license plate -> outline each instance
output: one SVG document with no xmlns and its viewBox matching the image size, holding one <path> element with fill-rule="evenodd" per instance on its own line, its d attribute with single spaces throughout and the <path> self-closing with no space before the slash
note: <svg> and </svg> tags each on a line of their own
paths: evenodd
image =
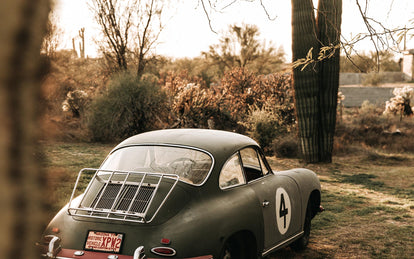
<svg viewBox="0 0 414 259">
<path fill-rule="evenodd" d="M 89 231 L 87 239 L 85 245 L 85 250 L 98 251 L 108 252 L 119 253 L 121 248 L 123 238 L 123 234 L 106 232 L 93 231 Z"/>
</svg>

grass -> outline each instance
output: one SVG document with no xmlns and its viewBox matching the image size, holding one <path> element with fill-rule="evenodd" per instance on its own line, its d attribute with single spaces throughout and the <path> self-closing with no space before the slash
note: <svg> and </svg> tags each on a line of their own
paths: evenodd
<svg viewBox="0 0 414 259">
<path fill-rule="evenodd" d="M 114 146 L 109 144 L 83 143 L 67 143 L 43 142 L 42 146 L 45 156 L 43 166 L 47 175 L 47 181 L 48 195 L 46 199 L 49 211 L 48 215 L 51 217 L 68 202 L 77 177 L 80 170 L 85 167 L 94 168 L 99 167 L 106 156 Z"/>
<path fill-rule="evenodd" d="M 312 222 L 311 240 L 309 246 L 304 252 L 298 253 L 294 252 L 289 248 L 284 248 L 268 256 L 267 259 L 286 258 L 414 258 L 414 153 L 385 154 L 380 150 L 358 152 L 345 156 L 336 156 L 331 164 L 303 164 L 299 159 L 284 159 L 268 158 L 272 168 L 282 170 L 298 167 L 306 167 L 317 173 L 321 181 L 322 189 L 322 204 L 326 211 L 316 216 Z M 49 214 L 50 218 L 68 201 L 79 170 L 85 167 L 98 167 L 114 145 L 89 143 L 62 143 L 44 142 L 43 147 L 45 153 L 44 166 L 48 181 L 47 186 L 51 192 L 48 199 L 49 207 Z"/>
<path fill-rule="evenodd" d="M 378 181 L 374 181 L 373 179 L 377 178 L 377 176 L 372 174 L 368 174 L 362 173 L 363 174 L 347 175 L 346 175 L 342 177 L 341 182 L 349 183 L 354 184 L 360 184 L 369 189 L 376 190 L 378 190 L 384 187 L 384 182 Z"/>
<path fill-rule="evenodd" d="M 296 167 L 306 167 L 316 172 L 321 180 L 322 190 L 322 205 L 326 208 L 324 212 L 316 216 L 312 222 L 311 240 L 308 249 L 301 253 L 295 253 L 289 248 L 285 248 L 270 255 L 267 259 L 286 258 L 414 258 L 414 183 L 414 153 L 385 154 L 380 150 L 371 149 L 344 156 L 336 156 L 331 164 L 304 165 L 299 159 L 269 159 L 272 166 L 281 170 Z"/>
</svg>

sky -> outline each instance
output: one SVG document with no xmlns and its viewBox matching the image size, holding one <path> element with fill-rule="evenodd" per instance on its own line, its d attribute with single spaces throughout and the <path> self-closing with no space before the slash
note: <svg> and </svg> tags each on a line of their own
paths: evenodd
<svg viewBox="0 0 414 259">
<path fill-rule="evenodd" d="M 291 56 L 291 11 L 290 0 L 261 0 L 272 20 L 268 18 L 263 8 L 258 0 L 252 2 L 246 1 L 238 1 L 218 13 L 213 11 L 209 14 L 212 27 L 216 33 L 210 29 L 207 18 L 198 0 L 181 0 L 176 2 L 173 7 L 166 10 L 167 25 L 160 36 L 158 45 L 155 50 L 155 54 L 168 56 L 175 58 L 199 56 L 202 51 L 208 51 L 210 45 L 219 43 L 220 38 L 231 24 L 254 24 L 259 27 L 260 39 L 265 42 L 283 48 L 287 55 L 287 61 Z M 88 0 L 56 0 L 54 15 L 63 33 L 61 48 L 72 48 L 72 38 L 77 36 L 80 28 L 85 27 L 86 52 L 87 56 L 96 56 L 97 52 L 94 46 L 94 38 L 99 38 L 99 29 L 88 6 Z M 368 15 L 389 28 L 410 26 L 410 19 L 414 19 L 414 0 L 369 0 Z M 355 0 L 343 0 L 342 35 L 348 40 L 359 33 L 366 32 L 366 28 L 359 13 Z M 356 47 L 366 51 L 374 49 L 368 40 Z M 407 44 L 408 48 L 414 48 L 414 39 L 408 39 Z M 223 5 L 233 2 L 233 0 L 220 0 Z M 360 4 L 365 4 L 366 0 L 359 0 Z"/>
</svg>

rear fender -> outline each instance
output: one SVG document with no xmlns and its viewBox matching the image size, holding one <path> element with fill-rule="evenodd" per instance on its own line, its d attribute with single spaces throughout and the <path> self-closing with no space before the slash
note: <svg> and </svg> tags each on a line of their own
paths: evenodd
<svg viewBox="0 0 414 259">
<path fill-rule="evenodd" d="M 312 217 L 316 215 L 319 210 L 321 199 L 321 188 L 319 179 L 316 174 L 312 171 L 307 169 L 301 168 L 297 168 L 299 169 L 295 169 L 279 172 L 276 174 L 282 174 L 291 177 L 296 182 L 299 187 L 300 194 L 302 198 L 302 212 L 303 218 L 302 222 L 303 222 L 307 207 L 309 199 L 311 199 L 311 204 L 313 213 Z"/>
</svg>

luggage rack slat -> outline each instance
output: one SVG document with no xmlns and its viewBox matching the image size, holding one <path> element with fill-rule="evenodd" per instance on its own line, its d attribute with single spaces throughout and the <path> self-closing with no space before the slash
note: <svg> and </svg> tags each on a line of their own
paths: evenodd
<svg viewBox="0 0 414 259">
<path fill-rule="evenodd" d="M 141 180 L 137 189 L 131 203 L 130 204 L 127 211 L 128 212 L 132 211 L 131 210 L 131 208 L 133 204 L 133 202 L 136 198 L 138 194 L 144 180 L 146 175 L 144 175 Z M 127 215 L 125 215 L 124 217 L 124 221 L 126 219 Z"/>
<path fill-rule="evenodd" d="M 179 176 L 172 174 L 152 173 L 144 172 L 108 170 L 85 168 L 80 171 L 73 191 L 69 202 L 67 211 L 69 215 L 79 217 L 94 218 L 143 223 L 150 223 L 155 217 L 170 195 L 179 180 Z M 78 205 L 73 205 L 73 200 L 80 181 L 81 175 L 88 172 L 94 172 L 92 179 L 85 191 Z M 152 207 L 153 202 L 161 184 L 168 179 L 173 181 L 167 184 L 171 184 L 168 188 L 164 197 L 156 208 Z M 154 212 L 151 218 L 147 220 L 147 215 L 151 207 Z M 136 176 L 136 181 L 129 179 Z M 93 187 L 92 184 L 99 185 Z"/>
</svg>

